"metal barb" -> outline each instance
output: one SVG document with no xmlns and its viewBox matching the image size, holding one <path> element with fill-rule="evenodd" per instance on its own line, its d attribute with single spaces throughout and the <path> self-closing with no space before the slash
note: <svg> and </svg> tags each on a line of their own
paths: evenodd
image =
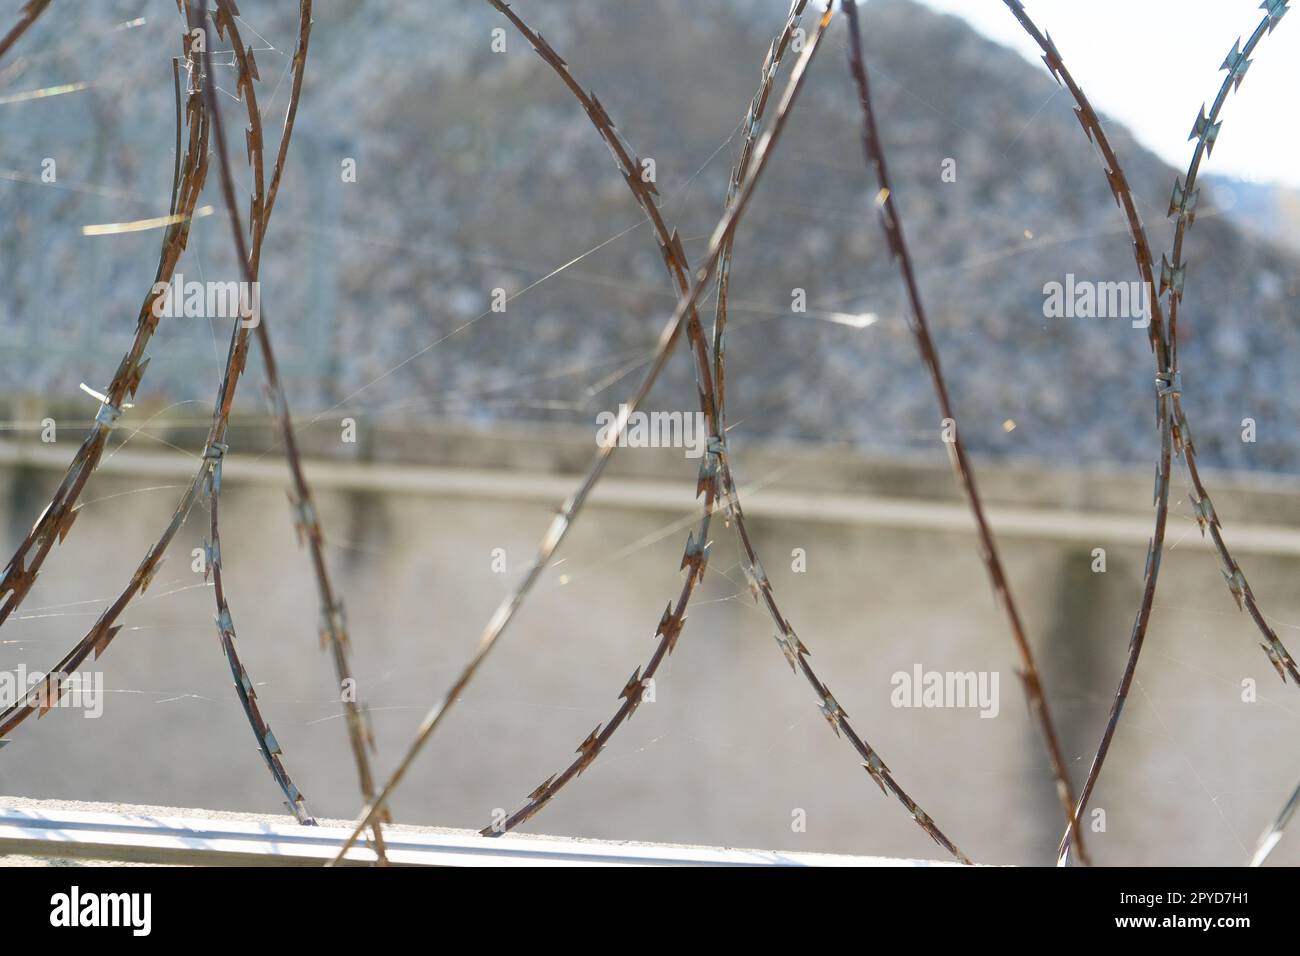
<svg viewBox="0 0 1300 956">
<path fill-rule="evenodd" d="M 1204 144 L 1207 154 L 1212 154 L 1212 150 L 1223 122 L 1211 123 L 1205 112 L 1204 103 L 1188 139 L 1193 140 L 1198 139 Z"/>
<path fill-rule="evenodd" d="M 1259 9 L 1265 10 L 1268 21 L 1268 31 L 1270 34 L 1277 24 L 1289 10 L 1289 0 L 1264 0 Z"/>
<path fill-rule="evenodd" d="M 1234 85 L 1234 91 L 1239 89 L 1241 82 L 1252 62 L 1240 49 L 1241 40 L 1238 38 L 1229 54 L 1220 68 L 1222 70 L 1227 70 Z"/>
</svg>

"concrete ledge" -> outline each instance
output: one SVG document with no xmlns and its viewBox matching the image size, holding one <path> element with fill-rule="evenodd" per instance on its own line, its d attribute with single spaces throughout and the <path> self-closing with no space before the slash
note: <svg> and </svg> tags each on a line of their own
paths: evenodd
<svg viewBox="0 0 1300 956">
<path fill-rule="evenodd" d="M 557 506 L 573 491 L 575 476 L 542 471 L 313 459 L 303 463 L 313 488 L 463 499 L 532 502 Z M 969 510 L 961 499 L 937 500 L 932 498 L 798 489 L 774 479 L 741 486 L 740 495 L 748 515 L 800 521 L 964 534 L 975 531 Z M 1101 543 L 1147 544 L 1152 530 L 1152 511 L 1113 510 L 1096 501 L 1063 507 L 992 504 L 986 510 L 996 533 L 1003 537 L 1077 542 L 1091 546 Z M 592 507 L 693 514 L 694 481 L 609 476 L 596 486 L 590 497 Z M 190 479 L 200 459 L 180 453 L 124 449 L 107 455 L 98 472 L 173 480 Z M 1279 522 L 1261 523 L 1233 519 L 1229 537 L 1235 552 L 1300 557 L 1300 527 Z M 224 464 L 223 477 L 228 482 L 284 486 L 288 479 L 283 461 L 277 454 L 258 457 L 231 455 Z M 61 469 L 67 465 L 67 449 L 58 446 L 0 441 L 0 465 Z M 1184 549 L 1213 551 L 1212 542 L 1200 534 L 1189 534 L 1177 542 Z"/>
<path fill-rule="evenodd" d="M 8 855 L 39 860 L 100 860 L 163 865 L 278 866 L 320 866 L 333 859 L 352 828 L 344 821 L 325 821 L 314 827 L 287 822 L 285 818 L 181 809 L 0 798 L 0 865 L 22 864 Z M 489 839 L 468 830 L 392 826 L 385 829 L 389 860 L 397 866 L 945 866 L 954 864 L 888 858 L 588 840 L 515 834 Z M 374 860 L 371 851 L 358 846 L 349 851 L 348 863 L 365 866 Z"/>
</svg>

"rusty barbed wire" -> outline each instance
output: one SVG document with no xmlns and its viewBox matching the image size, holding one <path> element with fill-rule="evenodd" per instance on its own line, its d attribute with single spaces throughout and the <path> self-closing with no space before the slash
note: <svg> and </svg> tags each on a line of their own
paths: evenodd
<svg viewBox="0 0 1300 956">
<path fill-rule="evenodd" d="M 300 0 L 298 34 L 291 63 L 291 85 L 282 133 L 263 208 L 260 230 L 264 232 L 277 198 L 287 160 L 289 142 L 296 120 L 305 73 L 305 67 L 311 34 L 313 5 L 312 0 Z M 254 264 L 260 263 L 260 256 Z"/>
<path fill-rule="evenodd" d="M 246 366 L 248 331 L 245 321 L 238 321 L 232 336 L 225 381 L 219 391 L 204 457 L 212 459 L 212 478 L 207 484 L 210 515 L 210 540 L 204 542 L 204 580 L 211 574 L 219 641 L 233 677 L 237 694 L 268 770 L 284 794 L 289 811 L 304 825 L 314 824 L 303 797 L 284 765 L 282 748 L 260 710 L 254 685 L 237 652 L 234 620 L 224 588 L 219 518 L 222 461 L 229 447 L 225 437 L 229 411 L 236 385 Z M 250 226 L 253 233 L 250 273 L 254 282 L 258 279 L 261 252 L 272 207 L 266 198 L 263 159 L 263 126 L 254 84 L 258 73 L 252 49 L 243 44 L 232 5 L 218 0 L 213 18 L 219 38 L 228 33 L 233 48 L 239 98 L 245 105 L 249 121 L 246 133 L 248 162 L 253 172 L 254 187 L 250 212 Z M 295 112 L 310 31 L 311 0 L 304 0 L 300 6 L 299 44 L 303 55 L 295 54 L 292 64 L 295 74 L 290 109 Z M 283 130 L 275 172 L 281 173 L 292 132 L 292 120 L 288 120 Z"/>
<path fill-rule="evenodd" d="M 178 200 L 164 234 L 156 277 L 140 309 L 133 341 L 104 393 L 91 392 L 102 399 L 99 411 L 53 496 L 0 575 L 0 627 L 26 598 L 50 550 L 66 538 L 78 513 L 77 501 L 102 455 L 112 429 L 121 415 L 125 400 L 134 397 L 150 360 L 144 353 L 161 319 L 157 305 L 171 283 L 175 268 L 188 242 L 190 226 L 206 173 L 208 124 L 202 113 L 197 92 L 191 92 L 186 110 L 191 133 L 183 166 Z M 195 53 L 190 47 L 188 33 L 181 36 L 189 70 L 193 70 Z"/>
<path fill-rule="evenodd" d="M 199 476 L 192 484 L 176 507 L 169 525 L 138 566 L 127 586 L 109 608 L 104 611 L 90 629 L 42 680 L 20 700 L 0 713 L 0 747 L 10 742 L 5 736 L 34 713 L 42 717 L 62 696 L 68 678 L 93 651 L 97 661 L 124 626 L 113 623 L 134 596 L 147 590 L 161 562 L 163 553 L 179 529 L 199 495 L 204 478 Z"/>
<path fill-rule="evenodd" d="M 1172 252 L 1162 260 L 1162 285 L 1169 287 L 1171 328 L 1176 328 L 1177 311 L 1183 295 L 1187 265 L 1182 258 L 1185 235 L 1194 223 L 1198 195 L 1197 182 L 1202 160 L 1210 156 L 1222 125 L 1221 112 L 1230 94 L 1238 90 L 1253 60 L 1249 59 L 1265 36 L 1270 35 L 1290 9 L 1288 0 L 1265 0 L 1259 7 L 1266 12 L 1243 47 L 1239 36 L 1219 69 L 1227 73 L 1207 115 L 1203 104 L 1188 138 L 1196 143 L 1184 178 L 1176 180 L 1168 214 L 1176 219 Z M 1265 640 L 1259 645 L 1285 684 L 1288 673 L 1296 686 L 1300 688 L 1300 672 L 1293 657 L 1262 614 L 1246 576 L 1227 546 L 1217 512 L 1199 473 L 1194 446 L 1181 401 L 1181 385 L 1175 380 L 1172 395 L 1176 432 L 1194 491 L 1193 508 L 1203 537 L 1209 531 L 1221 564 L 1221 573 L 1239 611 L 1246 611 Z M 1269 828 L 1265 830 L 1250 865 L 1260 866 L 1276 846 L 1300 802 L 1300 786 L 1297 786 Z"/>
<path fill-rule="evenodd" d="M 652 681 L 663 659 L 670 655 L 683 629 L 689 604 L 704 576 L 711 551 L 709 531 L 718 491 L 716 456 L 707 452 L 699 470 L 695 496 L 704 496 L 698 534 L 689 531 L 679 568 L 687 572 L 675 603 L 669 602 L 654 634 L 660 639 L 644 671 L 638 667 L 619 696 L 624 702 L 603 729 L 598 726 L 577 751 L 582 755 L 566 771 L 553 775 L 531 793 L 528 804 L 501 824 L 490 826 L 479 832 L 486 836 L 499 836 L 529 819 L 590 764 L 641 701 L 646 683 Z M 616 125 L 594 93 L 584 91 L 568 69 L 566 62 L 540 34 L 532 30 L 509 6 L 497 0 L 487 1 L 508 19 L 573 94 L 610 151 L 633 196 L 650 221 L 670 280 L 675 284 L 679 298 L 690 291 L 690 272 L 678 232 L 669 230 L 656 203 L 657 189 L 642 176 L 642 162 L 618 133 Z M 711 439 L 720 434 L 710 357 L 697 307 L 687 312 L 687 338 L 696 361 L 694 369 L 700 406 Z"/>
<path fill-rule="evenodd" d="M 731 205 L 748 168 L 773 84 L 781 63 L 799 25 L 807 0 L 792 0 L 784 26 L 770 46 L 760 71 L 761 77 L 759 88 L 752 100 L 742 125 L 744 133 L 740 154 L 729 179 L 726 202 Z M 713 375 L 715 384 L 717 413 L 719 423 L 718 434 L 726 441 L 725 390 L 725 330 L 727 322 L 730 270 L 735 237 L 733 233 L 725 242 L 719 261 L 717 272 L 715 314 L 712 339 L 713 353 Z"/>
<path fill-rule="evenodd" d="M 929 372 L 943 418 L 953 426 L 948 448 L 950 460 L 977 527 L 983 559 L 996 597 L 1007 617 L 1021 662 L 1020 676 L 1030 709 L 1042 733 L 1056 780 L 1058 795 L 1081 860 L 1087 862 L 1087 853 L 1074 809 L 1074 801 L 1067 770 L 1043 691 L 1040 676 L 1004 571 L 993 534 L 985 516 L 972 467 L 966 455 L 936 349 L 929 329 L 900 219 L 896 210 L 883 145 L 876 124 L 862 48 L 855 0 L 842 0 L 849 33 L 849 68 L 856 85 L 863 118 L 863 140 L 865 159 L 874 169 L 880 190 L 874 201 L 892 255 L 898 265 L 910 306 L 908 320 L 924 364 Z"/>
<path fill-rule="evenodd" d="M 220 545 L 216 530 L 217 502 L 221 485 L 221 466 L 227 446 L 222 442 L 236 388 L 246 358 L 248 329 L 237 321 L 213 416 L 213 420 L 203 459 L 189 489 L 174 512 L 172 520 L 113 605 L 103 613 L 89 632 L 25 700 L 0 714 L 0 736 L 10 731 L 34 711 L 40 716 L 61 697 L 67 678 L 93 649 L 97 660 L 122 626 L 114 623 L 135 595 L 146 590 L 163 558 L 164 553 L 193 507 L 205 492 L 213 500 L 213 542 L 205 542 L 207 565 L 217 577 L 218 636 L 234 678 L 235 687 L 268 768 L 286 796 L 288 808 L 301 823 L 313 823 L 301 795 L 283 765 L 280 746 L 257 705 L 254 687 L 234 648 L 234 627 L 220 588 Z M 206 71 L 195 71 L 190 61 L 191 96 L 201 96 Z M 204 167 L 206 171 L 208 115 L 200 98 L 198 111 L 204 122 L 203 143 Z M 187 17 L 186 41 L 202 19 L 195 19 L 188 1 L 183 9 Z M 216 20 L 219 36 L 226 24 L 234 26 L 233 15 L 219 10 Z M 261 124 L 254 97 L 249 95 L 250 123 Z M 177 162 L 174 173 L 172 214 L 175 210 L 180 166 Z M 258 246 L 271 208 L 267 205 L 259 227 Z M 285 155 L 291 128 L 287 127 L 281 142 L 281 156 Z M 310 0 L 304 0 L 303 17 L 310 24 Z M 251 84 L 242 74 L 238 86 L 251 89 Z M 173 79 L 178 83 L 177 60 L 173 60 Z M 232 35 L 237 49 L 243 48 L 236 32 Z"/>
<path fill-rule="evenodd" d="M 806 659 L 812 653 L 799 637 L 777 603 L 773 589 L 750 536 L 730 465 L 728 449 L 724 441 L 720 450 L 721 478 L 726 484 L 724 500 L 729 506 L 742 552 L 742 566 L 751 595 L 765 609 L 777 630 L 775 641 L 793 670 L 802 673 L 817 699 L 818 708 L 838 737 L 841 733 L 861 758 L 863 768 L 883 791 L 893 793 L 923 831 L 937 844 L 962 864 L 971 865 L 973 861 L 958 848 L 898 783 L 881 757 L 854 729 L 849 718 Z"/>
<path fill-rule="evenodd" d="M 1225 569 L 1223 573 L 1239 609 L 1245 606 L 1269 643 L 1261 645 L 1284 682 L 1289 669 L 1299 686 L 1294 660 L 1262 616 L 1246 581 L 1221 534 L 1219 521 L 1198 472 L 1188 421 L 1181 404 L 1181 376 L 1177 359 L 1176 312 L 1182 296 L 1185 267 L 1181 261 L 1183 235 L 1194 221 L 1198 195 L 1195 185 L 1201 157 L 1210 151 L 1221 124 L 1214 122 L 1230 90 L 1239 86 L 1249 64 L 1248 57 L 1263 36 L 1285 13 L 1288 0 L 1263 3 L 1266 15 L 1243 52 L 1239 39 L 1221 68 L 1229 71 L 1209 117 L 1202 110 L 1189 138 L 1198 140 L 1186 177 L 1176 180 L 1167 214 L 1176 220 L 1173 262 L 1162 256 L 1160 284 L 1157 291 L 1153 258 L 1131 188 L 1099 118 L 1065 64 L 1050 37 L 1038 29 L 1019 0 L 1004 0 L 1020 24 L 1044 51 L 1043 58 L 1053 76 L 1069 90 L 1077 105 L 1076 114 L 1087 137 L 1099 148 L 1112 192 L 1125 213 L 1139 271 L 1151 295 L 1152 320 L 1148 331 L 1157 361 L 1156 385 L 1162 461 L 1157 473 L 1157 528 L 1144 570 L 1143 598 L 1131 638 L 1125 669 L 1077 806 L 1077 815 L 1082 816 L 1103 766 L 1132 683 L 1152 607 L 1163 542 L 1168 503 L 1171 448 L 1185 459 L 1196 492 L 1192 505 L 1203 536 L 1208 528 Z M 1159 298 L 1169 292 L 1169 318 L 1166 326 Z M 1069 850 L 1063 837 L 1057 858 L 1065 863 Z"/>
<path fill-rule="evenodd" d="M 333 863 L 340 862 L 367 824 L 385 804 L 424 745 L 501 636 L 576 517 L 607 464 L 627 426 L 628 416 L 641 405 L 665 364 L 681 332 L 687 316 L 697 305 L 700 297 L 712 277 L 726 236 L 736 227 L 750 201 L 793 106 L 833 12 L 833 0 L 827 0 L 816 30 L 805 46 L 784 91 L 771 128 L 764 133 L 755 154 L 754 167 L 734 205 L 725 212 L 711 236 L 703 265 L 698 268 L 688 294 L 680 299 L 660 335 L 653 361 L 638 391 L 623 407 L 615 426 L 577 490 L 565 502 L 544 536 L 538 553 L 518 587 L 500 604 L 482 633 L 477 650 L 444 697 L 432 707 L 421 722 L 415 738 L 377 798 L 364 808 L 357 823 Z"/>
<path fill-rule="evenodd" d="M 1172 356 L 1169 329 L 1165 322 L 1154 277 L 1154 263 L 1130 185 L 1097 113 L 1071 74 L 1050 36 L 1039 30 L 1019 0 L 1003 0 L 1019 23 L 1044 52 L 1043 59 L 1053 77 L 1070 92 L 1076 104 L 1075 115 L 1088 138 L 1101 153 L 1109 188 L 1125 214 L 1138 270 L 1150 294 L 1151 321 L 1148 325 L 1148 338 L 1156 366 L 1156 423 L 1160 447 L 1153 490 L 1154 526 L 1144 566 L 1142 596 L 1131 634 L 1125 667 L 1099 746 L 1076 804 L 1075 819 L 1082 817 L 1117 728 L 1133 680 L 1151 616 L 1167 528 L 1173 437 L 1170 388 L 1178 379 Z M 1058 866 L 1067 862 L 1070 841 L 1066 832 L 1058 846 Z"/>
<path fill-rule="evenodd" d="M 48 6 L 51 0 L 27 0 L 20 11 L 18 20 L 12 28 L 0 40 L 0 59 L 4 56 L 8 51 L 44 11 Z"/>
<path fill-rule="evenodd" d="M 857 733 L 827 687 L 807 661 L 812 652 L 803 644 L 777 603 L 774 592 L 749 533 L 731 464 L 725 417 L 725 364 L 724 335 L 727 313 L 729 266 L 734 244 L 734 232 L 727 238 L 720 261 L 714 332 L 714 358 L 718 397 L 722 499 L 728 508 L 728 520 L 734 524 L 743 559 L 742 566 L 752 597 L 764 608 L 776 628 L 775 641 L 794 671 L 801 672 L 817 697 L 819 709 L 838 738 L 842 734 L 862 759 L 862 766 L 883 791 L 891 791 L 927 835 L 962 864 L 973 863 L 900 786 L 877 752 Z M 727 206 L 734 201 L 736 184 L 744 179 L 774 79 L 784 54 L 791 43 L 806 1 L 793 0 L 782 31 L 770 47 L 762 68 L 760 87 L 751 103 L 745 126 L 745 138 L 729 184 Z"/>
<path fill-rule="evenodd" d="M 1194 222 L 1198 191 L 1196 184 L 1202 159 L 1210 155 L 1222 124 L 1219 116 L 1230 92 L 1238 89 L 1251 62 L 1249 58 L 1265 35 L 1270 34 L 1289 9 L 1289 0 L 1266 0 L 1260 7 L 1267 12 L 1243 49 L 1238 38 L 1220 69 L 1228 73 L 1207 117 L 1202 107 L 1189 138 L 1197 141 L 1185 177 L 1175 183 L 1169 214 L 1176 219 L 1172 253 L 1162 261 L 1162 288 L 1168 288 L 1171 338 L 1175 378 L 1170 388 L 1174 412 L 1173 426 L 1176 448 L 1180 448 L 1196 494 L 1192 504 L 1203 537 L 1208 531 L 1222 564 L 1221 573 L 1239 610 L 1246 610 L 1264 638 L 1261 648 L 1285 684 L 1288 673 L 1299 688 L 1300 674 L 1294 659 L 1262 614 L 1243 571 L 1229 550 L 1223 535 L 1220 520 L 1199 473 L 1194 446 L 1181 401 L 1181 384 L 1177 379 L 1177 340 L 1175 336 L 1177 312 L 1183 293 L 1186 265 L 1183 259 L 1184 237 Z"/>
<path fill-rule="evenodd" d="M 881 757 L 854 729 L 849 718 L 806 659 L 812 653 L 797 635 L 778 605 L 771 585 L 749 534 L 728 461 L 729 453 L 724 444 L 721 455 L 729 491 L 727 495 L 744 559 L 742 565 L 751 594 L 765 609 L 777 629 L 775 640 L 793 670 L 802 673 L 816 696 L 818 708 L 838 737 L 842 734 L 861 758 L 863 768 L 882 790 L 893 794 L 908 811 L 917 825 L 936 843 L 962 864 L 971 865 L 973 861 L 956 846 L 898 783 Z"/>
<path fill-rule="evenodd" d="M 322 646 L 330 649 L 346 717 L 347 728 L 364 800 L 370 800 L 373 794 L 373 779 L 367 750 L 375 747 L 366 712 L 358 705 L 355 683 L 347 656 L 348 637 L 343 605 L 333 586 L 323 552 L 323 535 L 303 469 L 285 392 L 279 376 L 265 313 L 259 308 L 255 330 L 262 356 L 268 396 L 279 437 L 283 444 L 293 487 L 289 497 L 299 544 L 307 543 L 321 606 L 319 633 Z M 228 212 L 239 265 L 246 282 L 253 283 L 253 265 L 236 201 L 219 105 L 214 84 L 207 83 L 205 93 L 214 128 L 221 185 Z M 386 863 L 381 820 L 374 819 L 371 826 L 377 860 Z M 255 237 L 265 229 L 255 195 L 249 225 Z M 236 10 L 230 0 L 217 0 L 219 9 L 228 8 L 226 28 L 231 28 Z M 205 71 L 211 70 L 211 53 L 206 44 L 202 52 Z M 299 69 L 305 68 L 306 46 L 294 55 Z M 207 22 L 207 0 L 199 0 L 200 22 Z M 300 26 L 300 39 L 307 35 Z M 248 133 L 251 153 L 252 134 Z"/>
<path fill-rule="evenodd" d="M 145 345 L 159 321 L 153 305 L 161 293 L 154 291 L 165 273 L 169 279 L 188 237 L 189 223 L 205 180 L 208 163 L 209 116 L 204 106 L 200 83 L 189 88 L 185 116 L 189 131 L 187 151 L 177 177 L 174 169 L 172 216 L 179 217 L 166 228 L 155 285 L 140 312 L 135 341 L 122 362 L 91 429 L 45 511 L 20 546 L 0 582 L 0 595 L 10 595 L 0 618 L 0 624 L 26 594 L 55 536 L 62 542 L 80 510 L 75 501 L 103 451 L 108 435 L 122 413 L 122 398 L 132 395 L 149 360 L 141 357 Z M 40 684 L 0 713 L 0 741 L 33 713 L 43 714 L 61 698 L 70 667 L 74 669 L 93 651 L 97 660 L 122 627 L 113 623 L 136 593 L 146 590 L 162 560 L 163 552 L 178 530 L 197 495 L 201 477 L 196 478 L 163 534 L 141 561 L 126 588 Z M 188 2 L 184 9 L 188 27 L 181 37 L 189 73 L 195 74 L 195 51 L 189 46 L 189 29 L 196 24 Z M 37 549 L 32 565 L 24 567 L 24 557 L 31 548 Z"/>
<path fill-rule="evenodd" d="M 698 539 L 689 536 L 680 568 L 688 571 L 677 606 L 668 605 L 656 629 L 657 644 L 644 670 L 638 666 L 618 696 L 623 702 L 608 723 L 593 730 L 577 749 L 579 757 L 533 790 L 526 805 L 504 820 L 480 829 L 481 836 L 500 836 L 532 818 L 569 783 L 589 767 L 623 723 L 630 718 L 643 699 L 644 689 L 680 639 L 686 608 L 697 584 L 702 580 L 710 548 L 707 541 L 709 519 L 726 470 L 725 483 L 735 485 L 725 461 L 725 433 L 711 411 L 706 411 L 712 432 L 696 491 L 705 495 L 705 512 Z M 574 92 L 615 156 L 639 203 L 647 210 L 680 296 L 689 293 L 690 266 L 675 233 L 670 236 L 646 188 L 637 188 L 636 166 L 631 165 L 607 114 L 571 79 L 561 57 L 537 34 L 528 29 L 511 11 L 506 14 Z M 838 736 L 841 723 L 883 791 L 886 779 L 916 820 L 933 839 L 962 862 L 970 862 L 893 780 L 882 760 L 857 736 L 830 694 L 801 657 L 805 650 L 776 610 L 775 618 L 801 663 L 820 700 L 819 704 Z M 763 69 L 763 85 L 752 104 L 747 119 L 740 171 L 732 174 L 732 183 L 742 181 L 757 138 L 760 117 L 781 56 L 806 3 L 796 0 L 778 40 L 770 47 Z M 755 580 L 754 568 L 761 566 L 745 531 L 737 493 L 729 495 L 749 557 L 746 575 Z M 702 334 L 690 334 L 690 341 L 707 379 L 709 352 Z M 734 231 L 725 238 L 719 258 L 719 268 L 733 245 Z M 737 187 L 728 191 L 728 207 L 734 200 Z M 692 326 L 699 321 L 692 309 L 689 321 Z M 769 606 L 775 610 L 775 601 L 769 597 Z"/>
</svg>

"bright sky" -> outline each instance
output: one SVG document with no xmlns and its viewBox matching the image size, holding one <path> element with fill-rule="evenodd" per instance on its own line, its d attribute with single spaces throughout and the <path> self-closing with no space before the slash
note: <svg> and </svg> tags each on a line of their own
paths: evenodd
<svg viewBox="0 0 1300 956">
<path fill-rule="evenodd" d="M 1238 37 L 1245 41 L 1263 17 L 1260 0 L 1026 0 L 1025 8 L 1041 29 L 1050 34 L 1071 72 L 1098 110 L 1124 123 L 1142 143 L 1176 167 L 1184 169 L 1191 156 L 1188 137 L 1201 105 L 1211 103 L 1226 73 L 1218 70 Z M 1262 40 L 1239 90 L 1230 96 L 1221 115 L 1224 125 L 1205 172 L 1300 187 L 1300 6 L 1292 2 L 1290 13 Z M 935 9 L 959 15 L 986 36 L 1031 58 L 1045 71 L 1038 48 L 1015 20 L 1003 0 L 921 0 Z"/>
</svg>

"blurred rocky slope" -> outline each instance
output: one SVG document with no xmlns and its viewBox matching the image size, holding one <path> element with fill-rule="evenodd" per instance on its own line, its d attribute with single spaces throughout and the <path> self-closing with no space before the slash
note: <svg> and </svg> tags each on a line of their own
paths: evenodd
<svg viewBox="0 0 1300 956">
<path fill-rule="evenodd" d="M 591 422 L 633 390 L 674 299 L 656 246 L 600 140 L 559 80 L 488 4 L 443 0 L 318 0 L 297 137 L 264 258 L 262 303 L 291 369 L 294 408 L 383 418 Z M 965 437 L 976 452 L 1084 465 L 1154 459 L 1153 367 L 1144 333 L 1121 319 L 1044 319 L 1043 285 L 1067 275 L 1109 282 L 1136 279 L 1124 223 L 1067 99 L 1044 69 L 909 0 L 872 0 L 863 8 L 867 51 L 897 195 Z M 159 232 L 85 238 L 80 226 L 160 215 L 170 192 L 174 129 L 170 58 L 179 51 L 179 23 L 172 0 L 55 4 L 0 70 L 0 96 L 77 81 L 83 91 L 0 106 L 0 318 L 7 340 L 9 388 L 65 396 L 111 375 L 155 270 Z M 734 441 L 778 437 L 941 455 L 935 402 L 903 319 L 899 285 L 869 204 L 877 188 L 861 161 L 860 120 L 845 71 L 843 24 L 836 25 L 736 243 L 728 374 Z M 785 16 L 786 0 L 581 0 L 520 3 L 515 8 L 556 46 L 583 84 L 596 91 L 634 150 L 654 160 L 665 213 L 696 260 L 719 213 L 761 59 Z M 1206 465 L 1277 470 L 1300 468 L 1300 381 L 1287 373 L 1300 353 L 1300 258 L 1214 210 L 1209 194 L 1188 245 L 1187 299 L 1179 321 L 1185 400 Z M 170 323 L 157 340 L 141 401 L 190 401 L 197 417 L 213 396 L 228 330 L 189 318 Z M 243 0 L 241 20 L 260 67 L 259 93 L 272 143 L 286 104 L 297 4 Z M 1115 125 L 1110 130 L 1137 193 L 1156 255 L 1171 242 L 1165 211 L 1176 174 Z M 218 212 L 200 221 L 181 270 L 187 278 L 234 278 L 216 172 L 204 197 Z M 691 409 L 695 393 L 684 348 L 652 397 L 657 408 Z M 1218 78 L 1207 64 L 1206 89 L 1161 91 L 1191 119 Z M 494 287 L 518 294 L 505 313 L 487 312 Z M 229 95 L 221 99 L 237 145 L 243 112 Z M 58 160 L 58 183 L 40 183 L 42 158 Z M 879 317 L 865 329 L 831 319 L 865 312 Z M 808 313 L 791 313 L 792 289 L 806 289 Z M 1241 419 L 1256 419 L 1258 442 L 1241 441 Z M 491 52 L 492 28 L 506 27 L 506 52 Z M 356 183 L 341 181 L 343 159 L 356 159 Z M 946 158 L 956 159 L 956 182 L 941 179 Z M 1071 37 L 1055 38 L 1069 63 Z"/>
</svg>

